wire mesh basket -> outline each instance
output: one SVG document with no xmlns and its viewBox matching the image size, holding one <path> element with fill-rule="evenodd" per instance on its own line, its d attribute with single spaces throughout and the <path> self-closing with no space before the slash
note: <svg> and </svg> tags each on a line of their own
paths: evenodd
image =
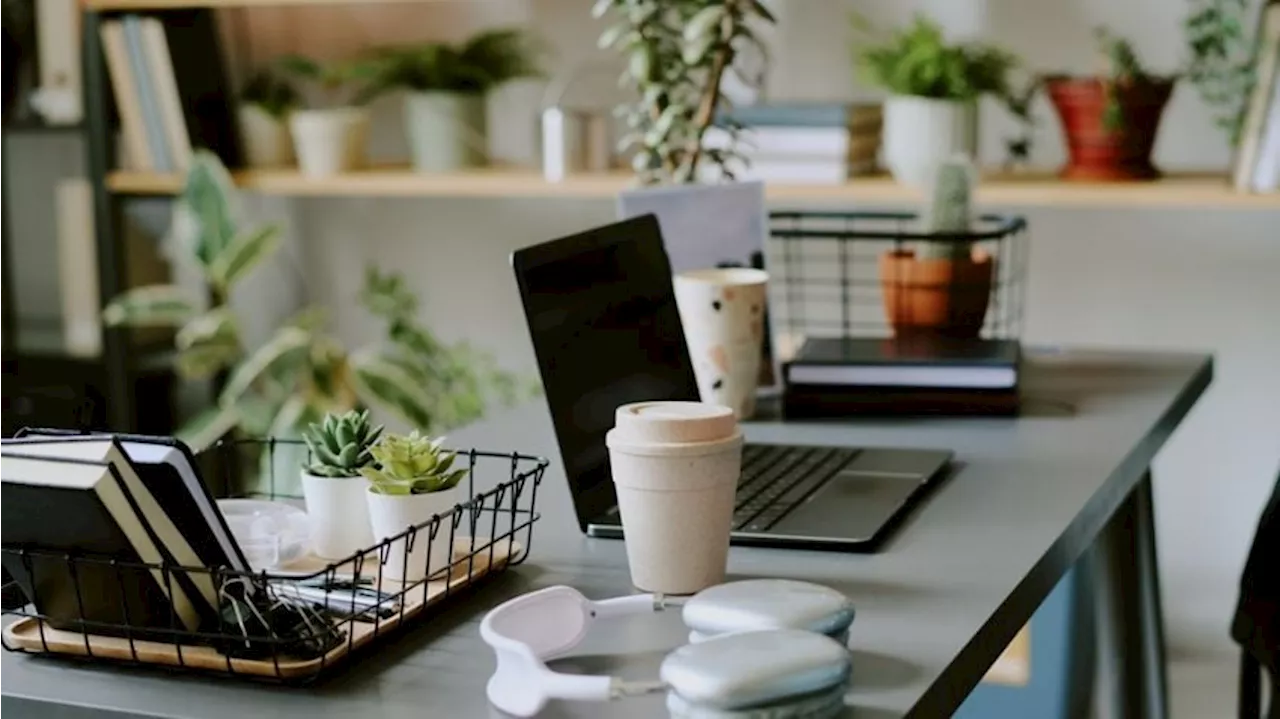
<svg viewBox="0 0 1280 719">
<path fill-rule="evenodd" d="M 456 457 L 470 469 L 463 485 L 466 499 L 449 510 L 336 562 L 307 556 L 282 568 L 260 571 L 141 562 L 35 546 L 3 546 L 4 565 L 29 601 L 25 605 L 7 610 L 2 642 L 6 650 L 103 662 L 155 666 L 173 670 L 306 684 L 346 663 L 355 652 L 375 648 L 401 628 L 433 616 L 441 605 L 525 560 L 531 545 L 538 489 L 549 462 L 541 457 L 461 448 Z M 275 455 L 292 452 L 306 458 L 305 446 L 297 440 L 228 440 L 196 457 L 210 490 L 224 497 L 249 465 L 276 467 Z M 137 583 L 154 580 L 170 598 L 176 590 L 209 587 L 216 589 L 216 618 L 203 617 L 195 628 L 169 605 L 167 622 L 138 622 Z M 425 565 L 418 581 L 393 581 L 383 569 L 396 559 L 407 564 L 419 553 Z M 122 487 L 127 486 L 113 463 L 64 460 L 70 464 L 98 464 Z M 449 560 L 433 567 L 431 545 L 448 542 Z M 247 496 L 287 502 L 298 498 L 267 492 Z M 141 511 L 137 514 L 150 537 L 159 536 Z M 24 457 L 19 446 L 9 446 L 4 457 Z M 60 585 L 59 596 L 41 595 Z M 113 592 L 120 601 L 103 603 Z M 413 552 L 425 541 L 427 552 Z M 278 486 L 273 476 L 264 486 Z"/>
<path fill-rule="evenodd" d="M 938 324 L 943 334 L 1017 340 L 1022 333 L 1027 255 L 1026 222 L 1020 217 L 987 214 L 976 218 L 972 230 L 964 233 L 934 233 L 921 231 L 918 214 L 906 212 L 848 212 L 780 211 L 771 213 L 767 261 L 771 276 L 770 319 L 784 348 L 804 337 L 883 337 L 923 330 Z M 915 261 L 929 257 L 962 258 L 963 262 Z M 942 275 L 920 271 L 942 269 Z"/>
</svg>

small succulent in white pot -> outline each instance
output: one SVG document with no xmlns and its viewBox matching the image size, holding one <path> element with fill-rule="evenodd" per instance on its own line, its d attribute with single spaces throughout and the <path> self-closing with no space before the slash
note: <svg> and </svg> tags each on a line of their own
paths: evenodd
<svg viewBox="0 0 1280 719">
<path fill-rule="evenodd" d="M 308 86 L 310 106 L 290 113 L 290 127 L 300 170 L 307 176 L 324 177 L 360 168 L 365 164 L 369 117 L 364 104 L 374 97 L 368 83 L 373 70 L 371 65 L 360 61 L 323 63 L 306 57 L 296 55 L 283 58 L 280 63 L 283 70 L 298 81 Z"/>
<path fill-rule="evenodd" d="M 457 502 L 456 487 L 469 472 L 467 468 L 455 469 L 456 453 L 443 449 L 443 438 L 434 439 L 416 430 L 407 435 L 388 434 L 371 449 L 375 464 L 360 470 L 369 481 L 367 493 L 369 519 L 376 540 L 385 540 L 403 533 L 414 525 L 420 527 L 411 542 L 406 538 L 397 539 L 389 545 L 383 568 L 383 578 L 412 582 L 447 569 L 451 560 L 452 511 Z M 429 522 L 437 514 L 442 516 L 433 539 Z"/>
<path fill-rule="evenodd" d="M 352 410 L 340 416 L 328 414 L 321 423 L 311 424 L 303 436 L 311 457 L 302 469 L 301 479 L 311 530 L 312 549 L 316 555 L 326 559 L 342 559 L 374 544 L 367 511 L 363 511 L 363 500 L 369 483 L 361 472 L 373 463 L 372 447 L 382 433 L 382 426 L 372 426 L 367 411 Z"/>
<path fill-rule="evenodd" d="M 264 69 L 255 73 L 245 84 L 240 93 L 237 115 L 245 159 L 248 166 L 258 168 L 271 168 L 288 167 L 294 163 L 294 151 L 292 138 L 289 128 L 289 116 L 298 104 L 298 95 L 292 85 L 272 71 Z"/>
</svg>

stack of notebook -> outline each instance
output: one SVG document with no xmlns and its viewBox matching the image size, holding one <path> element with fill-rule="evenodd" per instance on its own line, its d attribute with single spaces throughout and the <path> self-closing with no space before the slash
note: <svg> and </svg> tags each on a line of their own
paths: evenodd
<svg viewBox="0 0 1280 719">
<path fill-rule="evenodd" d="M 808 338 L 792 360 L 784 365 L 784 412 L 791 417 L 845 416 L 855 414 L 953 414 L 1004 415 L 1017 413 L 1019 402 L 1019 382 L 1020 344 L 1009 340 L 962 340 L 925 336 L 882 339 Z"/>
</svg>

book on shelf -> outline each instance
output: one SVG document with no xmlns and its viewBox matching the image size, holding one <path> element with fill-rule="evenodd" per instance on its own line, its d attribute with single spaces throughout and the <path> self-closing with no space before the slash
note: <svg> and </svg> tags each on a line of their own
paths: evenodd
<svg viewBox="0 0 1280 719">
<path fill-rule="evenodd" d="M 58 180 L 54 192 L 55 204 L 56 250 L 64 343 L 66 351 L 71 355 L 85 357 L 98 357 L 102 351 L 102 332 L 93 209 L 92 187 L 86 177 L 70 177 Z"/>
<path fill-rule="evenodd" d="M 38 98 L 52 91 L 57 92 L 68 105 L 65 113 L 47 114 L 40 107 L 43 103 L 33 98 L 33 102 L 49 124 L 71 124 L 83 120 L 80 5 L 77 0 L 34 0 L 37 64 L 39 73 L 39 86 L 35 94 Z"/>
<path fill-rule="evenodd" d="M 133 69 L 123 24 L 117 20 L 107 20 L 100 25 L 100 33 L 105 59 L 123 135 L 123 153 L 126 164 L 130 169 L 153 171 L 157 169 L 156 161 L 151 152 L 136 78 Z"/>
<path fill-rule="evenodd" d="M 808 338 L 784 368 L 784 378 L 790 386 L 813 385 L 827 387 L 888 387 L 908 389 L 999 391 L 1017 390 L 1021 352 L 1020 345 L 1013 340 L 955 339 L 921 335 L 901 338 Z"/>
<path fill-rule="evenodd" d="M 711 147 L 727 147 L 732 143 L 733 133 L 728 127 L 734 122 L 744 126 L 737 134 L 737 149 L 746 161 L 731 168 L 737 177 L 769 181 L 824 184 L 841 184 L 849 177 L 873 173 L 880 142 L 882 114 L 879 104 L 819 103 L 781 103 L 741 107 L 722 115 L 719 126 L 709 129 L 706 143 Z"/>
<path fill-rule="evenodd" d="M 1268 128 L 1272 96 L 1275 91 L 1277 76 L 1280 72 L 1280 3 L 1272 3 L 1264 8 L 1260 32 L 1260 41 L 1255 64 L 1255 83 L 1247 104 L 1240 139 L 1240 146 L 1233 173 L 1233 185 L 1238 191 L 1254 190 L 1256 174 L 1265 160 L 1261 155 L 1264 136 Z"/>
<path fill-rule="evenodd" d="M 145 54 L 141 26 L 141 19 L 135 15 L 126 15 L 121 21 L 130 64 L 130 69 L 136 86 L 140 112 L 143 122 L 148 152 L 154 163 L 154 169 L 161 172 L 173 172 L 175 168 L 165 134 L 154 77 Z"/>
<path fill-rule="evenodd" d="M 185 171 L 190 165 L 192 152 L 191 139 L 188 131 L 173 63 L 163 25 L 154 16 L 141 19 L 141 30 L 144 52 L 156 92 L 166 142 L 177 171 Z"/>
<path fill-rule="evenodd" d="M 1263 126 L 1256 164 L 1252 179 L 1252 191 L 1264 193 L 1280 190 L 1280 69 L 1274 75 L 1270 104 Z M 1280 58 L 1276 61 L 1280 64 Z"/>
</svg>

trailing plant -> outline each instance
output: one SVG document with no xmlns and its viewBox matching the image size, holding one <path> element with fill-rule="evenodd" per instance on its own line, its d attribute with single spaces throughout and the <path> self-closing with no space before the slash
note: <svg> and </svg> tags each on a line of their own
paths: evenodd
<svg viewBox="0 0 1280 719">
<path fill-rule="evenodd" d="M 704 135 L 729 105 L 720 87 L 727 72 L 735 72 L 745 85 L 758 85 L 758 76 L 747 76 L 736 61 L 750 47 L 767 57 L 758 29 L 776 20 L 760 0 L 597 0 L 591 11 L 596 18 L 610 16 L 614 22 L 600 35 L 601 48 L 616 48 L 626 56 L 627 65 L 620 81 L 634 89 L 638 96 L 635 103 L 618 108 L 630 130 L 620 143 L 623 152 L 634 152 L 632 166 L 642 183 L 666 182 L 697 182 L 699 165 L 704 159 L 716 166 L 725 179 L 733 179 L 732 163 L 743 159 L 735 148 L 742 125 L 727 122 L 730 139 L 728 147 L 704 147 Z"/>
<path fill-rule="evenodd" d="M 310 461 L 304 465 L 305 470 L 312 475 L 334 478 L 353 478 L 359 476 L 375 461 L 371 449 L 382 433 L 384 427 L 371 425 L 368 411 L 351 410 L 341 415 L 327 414 L 321 423 L 312 423 L 302 435 L 310 454 Z"/>
<path fill-rule="evenodd" d="M 383 327 L 385 340 L 351 352 L 324 330 L 324 313 L 307 308 L 283 326 L 263 345 L 246 353 L 238 322 L 226 302 L 235 285 L 277 249 L 280 233 L 276 226 L 245 227 L 240 201 L 220 160 L 209 152 L 196 152 L 182 192 L 175 201 L 170 241 L 202 270 L 212 302 L 203 302 L 175 284 L 141 287 L 122 293 L 103 310 L 104 321 L 111 326 L 179 326 L 176 339 L 178 372 L 186 378 L 224 378 L 216 403 L 179 429 L 179 436 L 198 452 L 234 429 L 250 436 L 297 436 L 301 429 L 323 417 L 365 407 L 382 407 L 422 430 L 437 433 L 476 419 L 494 402 L 508 403 L 530 394 L 527 383 L 496 368 L 492 357 L 468 346 L 442 343 L 416 319 L 417 301 L 398 275 L 369 268 L 360 300 Z"/>
<path fill-rule="evenodd" d="M 373 82 L 377 71 L 376 65 L 364 59 L 341 61 L 322 62 L 300 55 L 288 55 L 279 59 L 278 64 L 282 72 L 309 91 L 303 94 L 311 106 L 321 108 L 365 104 L 376 96 L 377 89 Z"/>
<path fill-rule="evenodd" d="M 395 495 L 427 494 L 452 489 L 469 473 L 467 468 L 451 470 L 457 454 L 442 449 L 443 437 L 434 439 L 414 429 L 409 435 L 389 434 L 370 449 L 377 464 L 362 469 L 361 473 L 370 480 L 374 492 Z"/>
<path fill-rule="evenodd" d="M 376 51 L 369 60 L 372 69 L 371 93 L 397 88 L 404 88 L 416 91 L 436 91 L 470 94 L 484 94 L 505 83 L 520 78 L 540 76 L 541 69 L 537 61 L 538 50 L 529 35 L 520 29 L 503 29 L 479 33 L 461 45 L 434 42 L 385 48 Z"/>
<path fill-rule="evenodd" d="M 957 101 L 971 101 L 986 93 L 1005 98 L 1008 94 L 1008 74 L 1017 64 L 1016 56 L 997 46 L 978 43 L 947 43 L 940 26 L 922 15 L 917 15 L 907 28 L 893 32 L 884 43 L 864 46 L 871 29 L 866 20 L 855 14 L 852 19 L 860 38 L 855 53 L 858 65 L 868 81 L 894 94 Z"/>
<path fill-rule="evenodd" d="M 1252 41 L 1245 29 L 1249 23 L 1250 3 L 1246 0 L 1192 0 L 1194 10 L 1184 21 L 1184 29 L 1191 56 L 1187 68 L 1187 76 L 1197 87 L 1203 99 L 1215 112 L 1215 122 L 1226 134 L 1231 145 L 1238 144 L 1246 105 L 1255 80 Z"/>
<path fill-rule="evenodd" d="M 282 119 L 299 104 L 298 93 L 290 83 L 270 70 L 264 69 L 255 72 L 241 90 L 240 97 L 242 103 L 256 105 L 273 117 Z"/>
</svg>

